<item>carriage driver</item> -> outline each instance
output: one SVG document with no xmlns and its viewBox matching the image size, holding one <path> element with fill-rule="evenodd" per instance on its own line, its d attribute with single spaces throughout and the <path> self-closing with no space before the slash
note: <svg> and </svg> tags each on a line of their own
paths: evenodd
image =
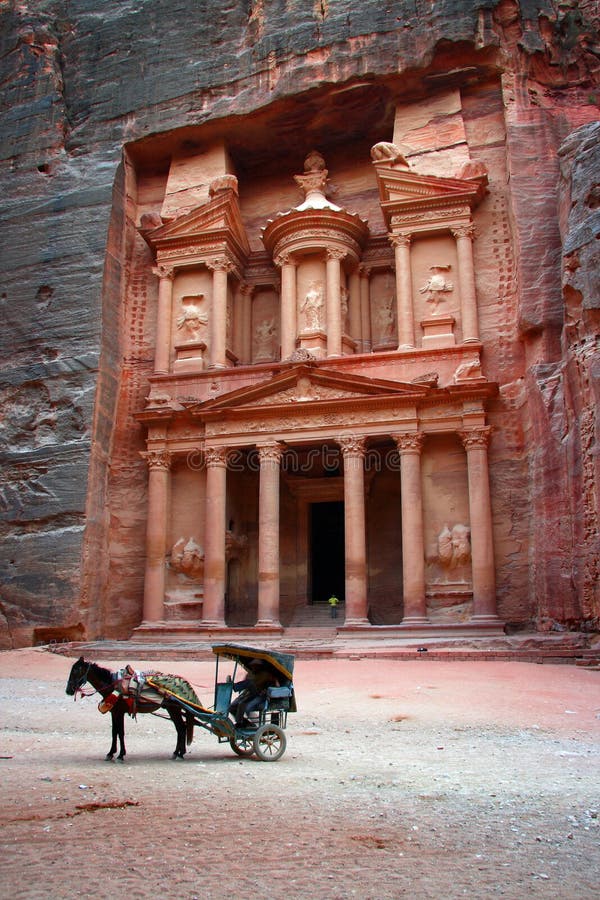
<svg viewBox="0 0 600 900">
<path fill-rule="evenodd" d="M 251 724 L 246 717 L 250 713 L 260 708 L 267 696 L 267 688 L 271 686 L 277 686 L 278 682 L 271 670 L 261 660 L 253 659 L 248 665 L 248 675 L 244 680 L 234 683 L 233 688 L 240 695 L 230 704 L 229 713 L 235 717 L 236 726 L 246 726 Z"/>
</svg>

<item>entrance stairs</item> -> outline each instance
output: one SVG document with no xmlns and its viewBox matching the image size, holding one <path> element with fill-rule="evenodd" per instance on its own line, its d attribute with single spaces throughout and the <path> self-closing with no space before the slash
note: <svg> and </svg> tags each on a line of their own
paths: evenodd
<svg viewBox="0 0 600 900">
<path fill-rule="evenodd" d="M 292 621 L 286 627 L 285 632 L 293 628 L 294 636 L 301 637 L 299 632 L 306 633 L 306 636 L 312 636 L 313 633 L 321 639 L 326 633 L 333 637 L 336 633 L 336 629 L 344 624 L 345 618 L 345 609 L 343 603 L 337 607 L 337 618 L 332 618 L 330 608 L 328 603 L 319 602 L 296 607 Z"/>
</svg>

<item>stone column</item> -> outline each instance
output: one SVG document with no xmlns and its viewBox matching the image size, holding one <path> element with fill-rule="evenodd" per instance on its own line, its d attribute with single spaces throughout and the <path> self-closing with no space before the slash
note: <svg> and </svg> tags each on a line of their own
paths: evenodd
<svg viewBox="0 0 600 900">
<path fill-rule="evenodd" d="M 243 291 L 245 287 L 245 283 L 239 282 L 236 287 L 233 308 L 233 321 L 232 325 L 233 343 L 233 352 L 237 360 L 241 363 L 243 360 Z"/>
<path fill-rule="evenodd" d="M 360 307 L 361 329 L 361 346 L 362 352 L 366 353 L 371 351 L 372 343 L 370 309 L 370 277 L 371 269 L 363 265 L 359 265 L 360 287 Z"/>
<path fill-rule="evenodd" d="M 345 625 L 368 625 L 366 549 L 365 504 L 364 493 L 364 466 L 365 444 L 364 438 L 351 437 L 339 439 L 344 461 L 344 505 L 345 527 L 345 596 L 346 612 Z"/>
<path fill-rule="evenodd" d="M 412 277 L 410 252 L 411 234 L 393 234 L 388 236 L 394 248 L 395 258 L 397 315 L 399 346 L 399 350 L 415 348 L 414 314 L 412 292 Z"/>
<path fill-rule="evenodd" d="M 172 290 L 174 275 L 174 268 L 161 265 L 153 269 L 153 274 L 157 275 L 159 280 L 156 337 L 154 370 L 156 374 L 165 374 L 169 372 L 172 314 Z"/>
<path fill-rule="evenodd" d="M 281 446 L 275 443 L 258 447 L 260 463 L 258 572 L 258 618 L 257 625 L 280 627 L 279 618 L 279 503 Z"/>
<path fill-rule="evenodd" d="M 474 266 L 472 240 L 474 236 L 474 225 L 455 227 L 452 232 L 456 240 L 458 264 L 458 276 L 460 295 L 463 342 L 479 341 L 479 334 Z"/>
<path fill-rule="evenodd" d="M 358 267 L 351 272 L 349 279 L 349 325 L 350 337 L 356 342 L 359 353 L 362 348 L 361 323 L 361 295 L 360 291 L 361 285 L 361 280 Z"/>
<path fill-rule="evenodd" d="M 223 257 L 207 262 L 207 267 L 213 272 L 212 300 L 210 322 L 210 368 L 225 368 L 227 364 L 226 352 L 227 330 L 227 311 L 228 273 L 233 268 L 231 263 Z"/>
<path fill-rule="evenodd" d="M 250 364 L 252 360 L 252 295 L 254 290 L 253 286 L 246 284 L 242 284 L 240 289 L 242 302 L 241 355 L 241 359 L 244 364 Z"/>
<path fill-rule="evenodd" d="M 490 496 L 487 448 L 491 429 L 487 426 L 463 431 L 460 435 L 467 454 L 471 540 L 473 594 L 473 623 L 499 622 L 497 612 L 491 502 Z"/>
<path fill-rule="evenodd" d="M 281 311 L 281 360 L 289 359 L 296 348 L 297 328 L 297 291 L 296 272 L 297 266 L 290 253 L 283 253 L 276 258 L 275 262 L 281 269 L 281 297 L 280 301 Z"/>
<path fill-rule="evenodd" d="M 341 297 L 340 293 L 341 279 L 341 260 L 347 255 L 342 251 L 330 249 L 327 251 L 326 274 L 326 311 L 327 333 L 327 357 L 337 357 L 342 355 Z"/>
<path fill-rule="evenodd" d="M 203 627 L 225 627 L 225 598 L 226 550 L 226 483 L 227 447 L 211 447 L 206 449 L 204 455 L 206 467 L 206 508 L 204 580 Z"/>
<path fill-rule="evenodd" d="M 147 526 L 146 537 L 146 557 L 143 604 L 143 623 L 160 622 L 164 617 L 164 608 L 169 492 L 170 463 L 171 459 L 169 452 L 164 449 L 148 451 L 142 454 L 146 458 L 149 469 Z"/>
<path fill-rule="evenodd" d="M 421 433 L 413 432 L 393 435 L 399 449 L 401 465 L 401 492 L 404 610 L 403 625 L 430 624 L 427 616 L 425 590 L 425 562 L 421 472 L 421 454 L 423 437 Z"/>
</svg>

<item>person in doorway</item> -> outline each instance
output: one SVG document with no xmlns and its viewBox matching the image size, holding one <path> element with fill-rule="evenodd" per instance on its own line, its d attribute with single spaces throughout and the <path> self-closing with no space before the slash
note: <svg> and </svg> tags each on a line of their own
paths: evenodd
<svg viewBox="0 0 600 900">
<path fill-rule="evenodd" d="M 331 618 L 337 618 L 337 609 L 339 602 L 339 600 L 334 592 L 330 597 L 328 601 L 330 608 Z"/>
<path fill-rule="evenodd" d="M 277 686 L 278 682 L 273 673 L 261 660 L 255 659 L 248 664 L 248 675 L 242 681 L 234 683 L 234 691 L 239 692 L 239 696 L 230 704 L 229 713 L 234 716 L 236 725 L 242 727 L 253 724 L 247 718 L 249 714 L 261 707 L 267 696 L 267 687 Z"/>
</svg>

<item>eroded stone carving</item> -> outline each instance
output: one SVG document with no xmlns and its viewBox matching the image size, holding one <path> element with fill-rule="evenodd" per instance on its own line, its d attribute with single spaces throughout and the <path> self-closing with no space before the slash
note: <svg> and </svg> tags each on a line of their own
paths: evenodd
<svg viewBox="0 0 600 900">
<path fill-rule="evenodd" d="M 371 149 L 371 158 L 373 162 L 388 161 L 395 165 L 399 165 L 409 169 L 409 164 L 398 146 L 390 142 L 377 142 Z"/>
<path fill-rule="evenodd" d="M 273 318 L 262 322 L 257 325 L 255 333 L 256 352 L 255 357 L 256 361 L 272 359 L 274 351 L 275 321 Z"/>
<path fill-rule="evenodd" d="M 300 308 L 304 316 L 304 323 L 303 332 L 310 332 L 320 330 L 322 323 L 322 312 L 324 304 L 324 295 L 322 282 L 316 281 L 311 281 L 307 292 Z"/>
<path fill-rule="evenodd" d="M 438 306 L 446 299 L 443 294 L 452 292 L 454 288 L 453 283 L 445 278 L 445 273 L 451 269 L 451 265 L 437 265 L 429 267 L 432 274 L 425 284 L 419 289 L 420 293 L 424 294 L 426 302 L 432 304 L 432 314 L 439 313 Z"/>
<path fill-rule="evenodd" d="M 178 328 L 182 333 L 184 340 L 195 341 L 199 340 L 205 336 L 205 330 L 208 324 L 208 315 L 202 311 L 204 297 L 203 293 L 195 296 L 187 296 L 182 298 L 181 303 L 181 311 L 176 323 Z"/>
<path fill-rule="evenodd" d="M 202 581 L 204 573 L 204 551 L 201 545 L 196 542 L 193 538 L 180 537 L 173 546 L 171 550 L 169 565 L 172 570 L 178 574 L 193 581 Z"/>
<path fill-rule="evenodd" d="M 458 383 L 477 378 L 478 379 L 482 377 L 482 373 L 480 360 L 478 359 L 464 362 L 458 366 L 453 376 L 453 383 Z"/>
<path fill-rule="evenodd" d="M 450 530 L 446 523 L 438 536 L 438 561 L 442 567 L 448 570 L 452 570 L 468 564 L 471 558 L 470 535 L 470 530 L 468 526 L 461 524 L 457 524 Z"/>
</svg>

